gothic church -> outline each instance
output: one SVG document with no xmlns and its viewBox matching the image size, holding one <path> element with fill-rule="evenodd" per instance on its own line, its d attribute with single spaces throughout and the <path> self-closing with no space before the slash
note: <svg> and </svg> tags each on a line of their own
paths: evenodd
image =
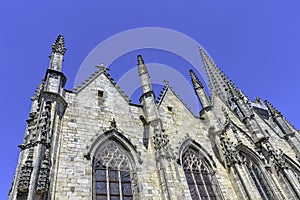
<svg viewBox="0 0 300 200">
<path fill-rule="evenodd" d="M 210 98 L 196 75 L 191 69 L 190 76 L 195 92 L 202 106 L 199 115 L 195 116 L 167 83 L 164 87 L 158 101 L 156 101 L 147 68 L 141 55 L 137 55 L 138 71 L 142 88 L 139 104 L 131 103 L 129 99 L 116 84 L 110 76 L 106 67 L 101 65 L 85 82 L 72 90 L 65 89 L 66 77 L 62 71 L 62 64 L 66 49 L 63 36 L 59 36 L 52 46 L 49 66 L 44 78 L 31 99 L 32 103 L 23 142 L 19 145 L 20 153 L 13 183 L 9 193 L 9 200 L 63 200 L 67 199 L 78 200 L 132 200 L 170 200 L 198 199 L 205 200 L 267 200 L 300 199 L 300 134 L 284 117 L 281 113 L 268 102 L 258 98 L 253 102 L 227 78 L 225 74 L 218 68 L 204 50 L 200 49 L 199 59 L 202 59 L 209 80 Z"/>
</svg>

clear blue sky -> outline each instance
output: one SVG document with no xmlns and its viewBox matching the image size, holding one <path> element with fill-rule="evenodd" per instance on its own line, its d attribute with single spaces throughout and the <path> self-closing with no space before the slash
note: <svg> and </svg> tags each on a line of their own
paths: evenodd
<svg viewBox="0 0 300 200">
<path fill-rule="evenodd" d="M 76 74 L 83 60 L 92 49 L 102 41 L 115 34 L 129 29 L 141 27 L 162 27 L 172 29 L 183 33 L 199 42 L 209 53 L 218 65 L 233 81 L 240 88 L 252 99 L 259 95 L 263 100 L 267 99 L 287 117 L 299 130 L 300 126 L 299 58 L 300 52 L 300 1 L 208 1 L 198 0 L 180 4 L 173 1 L 166 1 L 162 3 L 158 1 L 106 1 L 110 3 L 98 3 L 101 1 L 84 1 L 78 2 L 67 0 L 65 1 L 52 1 L 45 3 L 38 1 L 18 1 L 20 2 L 6 1 L 1 3 L 0 12 L 1 27 L 0 31 L 1 89 L 1 130 L 0 199 L 6 199 L 8 191 L 12 181 L 19 153 L 18 145 L 22 140 L 31 103 L 30 99 L 37 85 L 43 77 L 49 61 L 48 57 L 51 51 L 51 45 L 58 34 L 64 34 L 67 47 L 63 71 L 68 78 L 67 89 L 72 89 Z M 170 65 L 179 58 L 162 51 L 159 56 L 159 51 L 150 52 L 144 51 L 144 59 L 148 62 L 155 62 Z M 111 74 L 115 79 L 119 78 L 122 70 L 117 65 L 127 65 L 132 68 L 136 63 L 136 51 L 124 56 L 112 66 Z M 122 63 L 122 59 L 127 62 Z"/>
</svg>

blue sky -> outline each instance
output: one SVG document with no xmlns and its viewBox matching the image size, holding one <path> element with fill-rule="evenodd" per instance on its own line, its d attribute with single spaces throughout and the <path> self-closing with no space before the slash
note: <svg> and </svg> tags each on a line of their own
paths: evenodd
<svg viewBox="0 0 300 200">
<path fill-rule="evenodd" d="M 0 9 L 1 27 L 0 31 L 1 89 L 1 145 L 0 199 L 6 199 L 8 191 L 12 181 L 19 153 L 18 145 L 22 140 L 30 107 L 30 98 L 33 94 L 36 87 L 41 81 L 48 66 L 51 46 L 58 34 L 64 35 L 67 47 L 63 71 L 68 78 L 66 89 L 72 89 L 77 71 L 88 53 L 102 41 L 118 33 L 131 29 L 143 27 L 161 27 L 171 29 L 185 34 L 200 43 L 209 53 L 217 64 L 243 92 L 252 99 L 259 95 L 263 100 L 267 99 L 278 109 L 299 129 L 300 125 L 300 106 L 298 102 L 300 98 L 299 87 L 300 83 L 299 74 L 300 36 L 300 20 L 299 3 L 295 1 L 231 1 L 205 1 L 201 0 L 178 3 L 171 1 L 166 1 L 162 3 L 158 1 L 111 1 L 107 2 L 91 1 L 76 2 L 68 0 L 43 3 L 38 1 L 14 2 L 2 2 Z M 158 50 L 141 49 L 122 56 L 111 65 L 111 75 L 116 79 L 136 64 L 136 54 L 142 53 L 146 62 L 157 63 L 179 68 L 180 73 L 186 76 L 189 68 L 194 67 L 174 54 Z"/>
</svg>

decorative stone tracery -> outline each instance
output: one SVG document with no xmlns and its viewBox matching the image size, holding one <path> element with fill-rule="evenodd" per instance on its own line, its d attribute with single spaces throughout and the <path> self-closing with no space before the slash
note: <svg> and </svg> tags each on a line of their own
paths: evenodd
<svg viewBox="0 0 300 200">
<path fill-rule="evenodd" d="M 217 188 L 216 180 L 214 180 L 213 175 L 213 171 L 209 169 L 208 165 L 203 157 L 194 149 L 190 147 L 183 155 L 182 162 L 184 171 L 187 181 L 191 196 L 192 199 L 207 199 L 214 200 L 218 199 L 216 193 Z"/>
<path fill-rule="evenodd" d="M 133 195 L 133 191 L 132 178 L 134 175 L 129 154 L 122 146 L 118 141 L 111 139 L 106 142 L 98 149 L 98 153 L 95 157 L 94 168 L 94 195 L 96 199 L 132 199 Z"/>
</svg>

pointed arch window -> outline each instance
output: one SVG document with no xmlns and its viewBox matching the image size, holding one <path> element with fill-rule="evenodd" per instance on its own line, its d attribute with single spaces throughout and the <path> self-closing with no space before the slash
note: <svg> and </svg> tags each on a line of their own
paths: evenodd
<svg viewBox="0 0 300 200">
<path fill-rule="evenodd" d="M 272 194 L 270 189 L 264 176 L 258 165 L 249 158 L 246 154 L 242 153 L 240 153 L 242 157 L 245 162 L 245 166 L 248 173 L 254 186 L 256 187 L 260 195 L 263 200 L 273 200 Z"/>
<path fill-rule="evenodd" d="M 185 152 L 182 157 L 182 159 L 183 167 L 186 178 L 192 199 L 195 200 L 205 199 L 206 200 L 216 200 L 218 199 L 216 193 L 216 184 L 213 183 L 215 182 L 213 179 L 212 170 L 210 170 L 207 163 L 201 154 L 195 149 L 191 147 L 189 147 Z"/>
<path fill-rule="evenodd" d="M 132 184 L 132 169 L 131 160 L 127 150 L 123 146 L 121 143 L 113 139 L 111 139 L 102 144 L 98 150 L 98 154 L 96 154 L 94 162 L 94 198 L 97 200 L 109 200 L 107 199 L 116 200 L 129 200 L 133 199 Z"/>
</svg>

